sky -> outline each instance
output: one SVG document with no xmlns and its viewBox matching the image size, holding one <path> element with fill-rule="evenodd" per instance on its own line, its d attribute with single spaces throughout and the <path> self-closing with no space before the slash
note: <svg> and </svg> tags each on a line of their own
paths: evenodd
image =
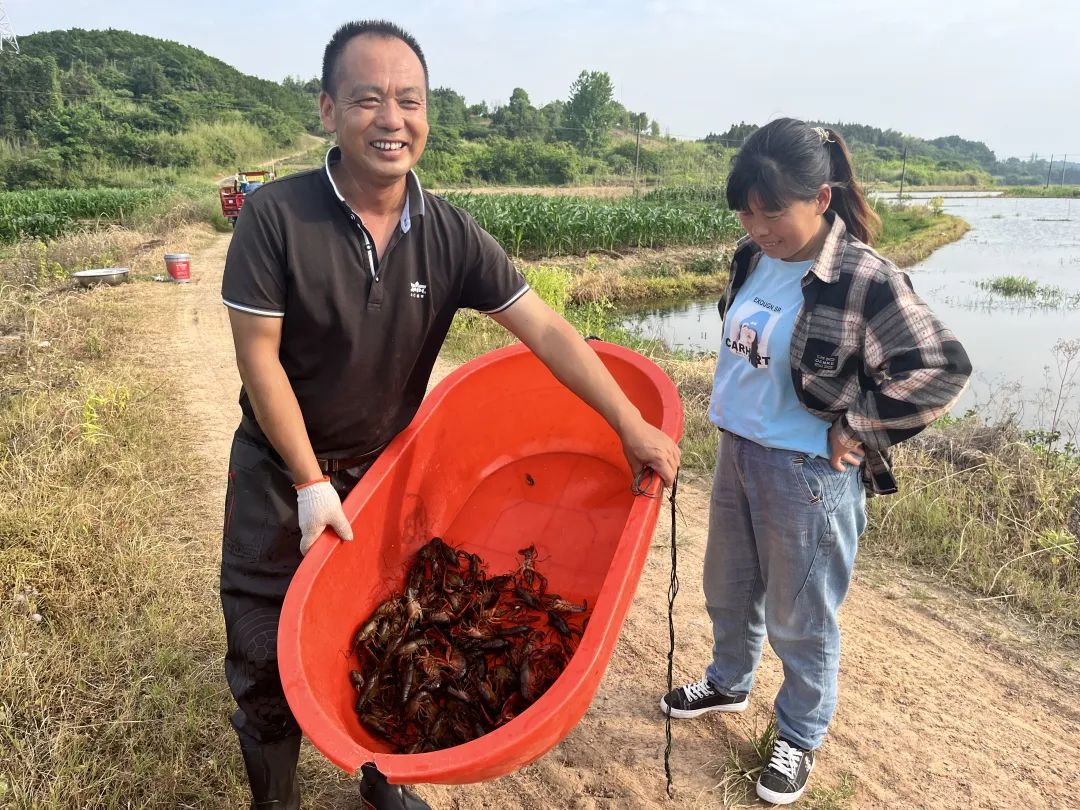
<svg viewBox="0 0 1080 810">
<path fill-rule="evenodd" d="M 985 142 L 1000 157 L 1080 153 L 1080 3 L 1070 0 L 922 0 L 843 2 L 839 0 L 760 0 L 739 4 L 714 0 L 601 0 L 589 3 L 566 0 L 416 0 L 394 7 L 309 0 L 230 0 L 1 0 L 17 35 L 66 28 L 120 28 L 192 45 L 248 73 L 277 81 L 289 74 L 309 78 L 320 74 L 323 48 L 336 27 L 347 20 L 382 15 L 415 34 L 427 56 L 433 87 L 450 86 L 470 102 L 506 103 L 515 87 L 525 88 L 536 106 L 567 95 L 581 70 L 606 70 L 623 105 L 657 120 L 666 134 L 695 139 L 742 121 L 761 124 L 780 116 L 863 123 L 928 138 L 954 134 Z"/>
</svg>

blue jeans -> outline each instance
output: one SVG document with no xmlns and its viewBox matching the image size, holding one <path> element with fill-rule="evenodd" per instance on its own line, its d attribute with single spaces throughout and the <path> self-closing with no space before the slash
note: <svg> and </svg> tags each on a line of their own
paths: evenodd
<svg viewBox="0 0 1080 810">
<path fill-rule="evenodd" d="M 714 634 L 713 660 L 705 675 L 716 690 L 731 695 L 749 694 L 766 634 L 783 665 L 784 681 L 774 703 L 779 734 L 804 749 L 816 749 L 822 743 L 836 706 L 840 640 L 837 611 L 848 590 L 858 541 L 866 525 L 865 498 L 858 469 L 849 465 L 845 472 L 836 472 L 827 460 L 796 452 L 768 448 L 726 432 L 721 435 L 711 502 L 709 533 L 704 565 L 704 592 Z"/>
</svg>

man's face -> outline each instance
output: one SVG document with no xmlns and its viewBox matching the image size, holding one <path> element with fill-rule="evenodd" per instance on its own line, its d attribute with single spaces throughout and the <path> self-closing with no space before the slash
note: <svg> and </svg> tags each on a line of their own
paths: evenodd
<svg viewBox="0 0 1080 810">
<path fill-rule="evenodd" d="M 320 111 L 323 124 L 327 131 L 336 133 L 347 167 L 361 175 L 355 179 L 361 182 L 387 183 L 404 177 L 420 158 L 425 146 L 429 129 L 426 116 L 427 95 L 423 68 L 418 58 L 408 45 L 399 39 L 362 35 L 348 42 L 337 64 L 333 98 L 324 91 L 320 96 Z"/>
</svg>

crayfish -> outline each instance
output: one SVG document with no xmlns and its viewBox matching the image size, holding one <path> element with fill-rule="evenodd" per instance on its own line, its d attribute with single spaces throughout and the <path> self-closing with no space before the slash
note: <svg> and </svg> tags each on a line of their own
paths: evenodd
<svg viewBox="0 0 1080 810">
<path fill-rule="evenodd" d="M 548 579 L 537 570 L 538 553 L 534 545 L 519 551 L 521 562 L 514 572 L 488 577 L 481 557 L 457 548 L 435 537 L 415 554 L 407 573 L 404 592 L 386 599 L 360 627 L 354 637 L 353 652 L 359 664 L 348 674 L 357 693 L 356 710 L 365 729 L 389 743 L 397 752 L 416 753 L 437 750 L 467 742 L 509 722 L 542 695 L 564 670 L 583 633 L 589 612 L 587 603 L 576 604 L 548 591 Z"/>
</svg>

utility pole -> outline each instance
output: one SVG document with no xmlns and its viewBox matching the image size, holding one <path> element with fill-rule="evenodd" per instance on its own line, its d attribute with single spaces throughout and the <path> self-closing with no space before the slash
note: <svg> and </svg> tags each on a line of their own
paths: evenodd
<svg viewBox="0 0 1080 810">
<path fill-rule="evenodd" d="M 633 179 L 634 197 L 638 196 L 638 183 L 639 161 L 642 122 L 641 120 L 642 116 L 640 113 L 635 116 L 636 142 L 634 172 Z"/>
<path fill-rule="evenodd" d="M 8 43 L 9 47 L 17 54 L 21 53 L 17 38 L 11 25 L 4 6 L 3 0 L 0 0 L 0 53 L 4 48 L 4 44 Z"/>
<path fill-rule="evenodd" d="M 907 146 L 905 145 L 903 154 L 902 171 L 899 194 L 898 195 L 898 202 L 902 202 L 903 188 L 906 175 L 906 164 Z"/>
<path fill-rule="evenodd" d="M 1062 164 L 1062 168 L 1061 183 L 1059 183 L 1063 186 L 1065 185 L 1065 181 L 1067 165 L 1067 154 L 1065 154 Z"/>
<path fill-rule="evenodd" d="M 1048 168 L 1048 172 L 1047 179 L 1045 186 L 1048 190 L 1052 171 L 1053 161 L 1053 153 L 1050 158 L 1050 163 Z"/>
</svg>

